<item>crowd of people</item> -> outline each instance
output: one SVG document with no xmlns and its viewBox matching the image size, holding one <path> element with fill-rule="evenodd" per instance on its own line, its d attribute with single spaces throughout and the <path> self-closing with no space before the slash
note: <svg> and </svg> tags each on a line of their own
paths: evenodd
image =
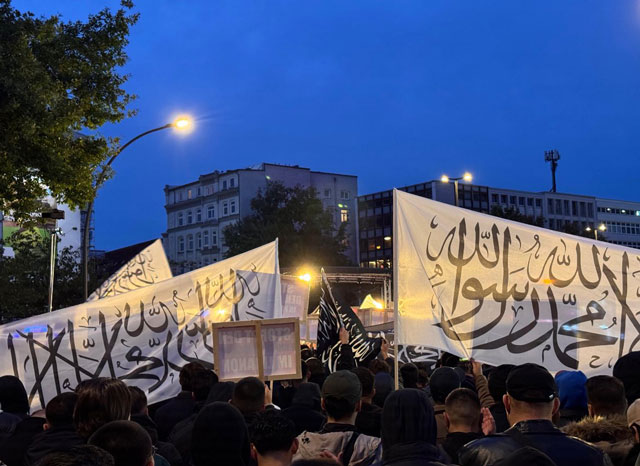
<svg viewBox="0 0 640 466">
<path fill-rule="evenodd" d="M 400 389 L 395 390 L 391 362 L 385 351 L 365 367 L 344 367 L 330 375 L 308 347 L 303 347 L 302 379 L 268 384 L 252 376 L 235 382 L 219 381 L 216 373 L 197 362 L 185 364 L 179 378 L 182 391 L 171 400 L 149 407 L 144 390 L 116 379 L 100 378 L 82 381 L 73 392 L 63 393 L 50 400 L 44 410 L 31 412 L 26 392 L 20 380 L 12 376 L 0 376 L 0 461 L 7 466 L 324 466 L 337 465 L 438 466 L 443 465 L 640 466 L 640 351 L 620 357 L 613 368 L 613 376 L 600 375 L 587 378 L 581 371 L 563 371 L 552 376 L 545 368 L 535 364 L 487 366 L 444 353 L 434 369 L 422 363 L 399 365 Z"/>
</svg>

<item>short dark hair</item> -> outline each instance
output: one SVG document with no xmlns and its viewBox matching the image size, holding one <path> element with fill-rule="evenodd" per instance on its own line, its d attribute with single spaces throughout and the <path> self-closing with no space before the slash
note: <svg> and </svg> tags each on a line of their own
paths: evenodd
<svg viewBox="0 0 640 466">
<path fill-rule="evenodd" d="M 186 364 L 181 368 L 179 376 L 179 382 L 182 388 L 182 390 L 191 392 L 193 391 L 192 384 L 192 379 L 194 374 L 199 371 L 206 370 L 203 364 L 196 362 L 191 362 Z"/>
<path fill-rule="evenodd" d="M 411 363 L 407 363 L 402 366 L 399 371 L 402 378 L 404 388 L 417 388 L 418 376 L 418 367 Z"/>
<path fill-rule="evenodd" d="M 128 386 L 129 391 L 131 396 L 131 415 L 144 414 L 145 410 L 147 407 L 147 399 L 146 395 L 143 390 L 138 387 L 134 386 Z"/>
<path fill-rule="evenodd" d="M 134 422 L 126 420 L 109 422 L 98 429 L 89 439 L 88 443 L 99 447 L 110 453 L 113 457 L 115 461 L 115 466 L 145 466 L 154 453 L 152 442 L 151 438 L 144 428 Z"/>
<path fill-rule="evenodd" d="M 115 466 L 115 462 L 113 456 L 101 448 L 91 445 L 80 445 L 72 448 L 66 451 L 60 451 L 49 453 L 35 463 L 36 466 Z"/>
<path fill-rule="evenodd" d="M 340 466 L 341 464 L 332 459 L 324 458 L 313 458 L 309 459 L 299 459 L 291 463 L 291 466 Z"/>
<path fill-rule="evenodd" d="M 264 408 L 265 394 L 265 385 L 261 380 L 255 377 L 245 377 L 236 383 L 233 392 L 232 399 L 232 403 L 242 414 L 250 414 L 260 411 Z"/>
<path fill-rule="evenodd" d="M 351 370 L 354 372 L 360 381 L 362 389 L 362 396 L 368 396 L 372 394 L 374 387 L 375 378 L 373 373 L 368 369 L 364 367 L 357 367 Z"/>
<path fill-rule="evenodd" d="M 586 383 L 587 399 L 595 414 L 603 416 L 610 416 L 620 414 L 624 415 L 627 408 L 627 402 L 623 383 L 615 377 L 604 375 L 590 377 Z"/>
<path fill-rule="evenodd" d="M 263 412 L 259 413 L 249 426 L 249 434 L 250 440 L 260 455 L 265 455 L 270 452 L 275 452 L 288 451 L 291 447 L 297 435 L 295 424 L 288 418 L 278 411 L 270 409 Z"/>
<path fill-rule="evenodd" d="M 101 426 L 112 421 L 129 419 L 131 411 L 131 395 L 125 383 L 119 380 L 108 378 L 98 378 L 84 381 L 76 390 L 78 397 L 74 411 L 74 422 L 77 431 L 80 436 L 87 438 Z"/>
<path fill-rule="evenodd" d="M 204 401 L 207 399 L 212 386 L 218 381 L 218 377 L 213 371 L 203 368 L 194 372 L 191 376 L 190 384 L 192 393 L 195 401 Z"/>
<path fill-rule="evenodd" d="M 327 412 L 328 416 L 336 420 L 344 419 L 345 417 L 349 416 L 354 412 L 356 408 L 356 404 L 352 404 L 347 400 L 343 398 L 337 398 L 332 396 L 323 397 L 325 411 Z"/>
<path fill-rule="evenodd" d="M 389 365 L 386 361 L 378 359 L 374 359 L 369 363 L 369 368 L 374 375 L 380 372 L 389 373 L 391 372 L 391 369 Z"/>
<path fill-rule="evenodd" d="M 425 388 L 428 384 L 429 380 L 429 376 L 427 371 L 423 369 L 419 369 L 418 374 L 418 384 L 424 386 Z"/>
<path fill-rule="evenodd" d="M 481 404 L 478 395 L 472 390 L 465 388 L 459 388 L 452 391 L 447 397 L 445 403 L 445 412 L 453 423 L 462 424 L 466 426 L 472 426 L 479 425 L 481 413 Z"/>
<path fill-rule="evenodd" d="M 45 413 L 47 424 L 51 427 L 55 427 L 73 424 L 73 415 L 78 396 L 73 392 L 65 392 L 56 396 L 49 401 L 46 406 Z"/>
</svg>

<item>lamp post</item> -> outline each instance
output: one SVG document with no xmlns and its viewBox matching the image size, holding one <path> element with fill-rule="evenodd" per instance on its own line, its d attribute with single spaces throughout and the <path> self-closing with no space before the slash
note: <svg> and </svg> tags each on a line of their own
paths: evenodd
<svg viewBox="0 0 640 466">
<path fill-rule="evenodd" d="M 178 117 L 175 121 L 153 129 L 144 132 L 131 139 L 122 146 L 116 152 L 103 167 L 96 180 L 93 199 L 88 203 L 83 231 L 83 271 L 84 293 L 84 300 L 86 301 L 88 297 L 88 280 L 89 276 L 88 269 L 89 243 L 89 232 L 90 224 L 94 202 L 98 190 L 104 182 L 108 168 L 122 152 L 125 149 L 134 142 L 143 137 L 149 134 L 166 129 L 173 128 L 177 130 L 187 130 L 191 125 L 191 120 L 186 117 Z"/>
<path fill-rule="evenodd" d="M 589 226 L 588 225 L 585 229 L 585 231 L 589 232 L 593 231 L 594 232 L 595 240 L 598 240 L 598 230 L 602 232 L 606 231 L 606 225 L 603 223 L 602 223 L 596 228 L 592 228 Z"/>
<path fill-rule="evenodd" d="M 468 182 L 472 182 L 472 176 L 469 172 L 465 172 L 462 177 L 451 178 L 446 175 L 442 175 L 441 180 L 444 183 L 448 183 L 453 180 L 454 184 L 454 188 L 455 206 L 458 207 L 459 205 L 458 182 L 461 180 Z"/>
</svg>

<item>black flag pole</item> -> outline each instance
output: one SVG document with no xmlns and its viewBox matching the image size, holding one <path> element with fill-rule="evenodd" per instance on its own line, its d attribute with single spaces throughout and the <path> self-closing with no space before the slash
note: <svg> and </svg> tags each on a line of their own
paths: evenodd
<svg viewBox="0 0 640 466">
<path fill-rule="evenodd" d="M 398 294 L 398 246 L 399 242 L 398 233 L 398 212 L 397 191 L 394 187 L 393 194 L 393 227 L 392 231 L 393 243 L 393 251 L 392 255 L 393 259 L 393 273 L 392 277 L 393 283 L 394 329 L 394 343 L 395 347 L 394 356 L 394 379 L 395 389 L 399 390 L 399 355 L 398 322 L 398 307 L 399 303 Z"/>
</svg>

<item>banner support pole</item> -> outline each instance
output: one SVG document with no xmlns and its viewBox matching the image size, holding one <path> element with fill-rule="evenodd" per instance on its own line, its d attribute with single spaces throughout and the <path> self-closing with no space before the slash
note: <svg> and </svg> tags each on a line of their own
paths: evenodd
<svg viewBox="0 0 640 466">
<path fill-rule="evenodd" d="M 398 214 L 397 189 L 394 188 L 393 193 L 393 227 L 392 231 L 393 239 L 393 251 L 392 255 L 393 259 L 393 274 L 392 272 L 393 288 L 394 318 L 394 380 L 395 390 L 399 390 L 399 351 L 398 328 L 398 307 L 399 303 L 398 290 L 398 237 L 397 237 L 399 229 L 398 222 L 399 217 Z"/>
</svg>

